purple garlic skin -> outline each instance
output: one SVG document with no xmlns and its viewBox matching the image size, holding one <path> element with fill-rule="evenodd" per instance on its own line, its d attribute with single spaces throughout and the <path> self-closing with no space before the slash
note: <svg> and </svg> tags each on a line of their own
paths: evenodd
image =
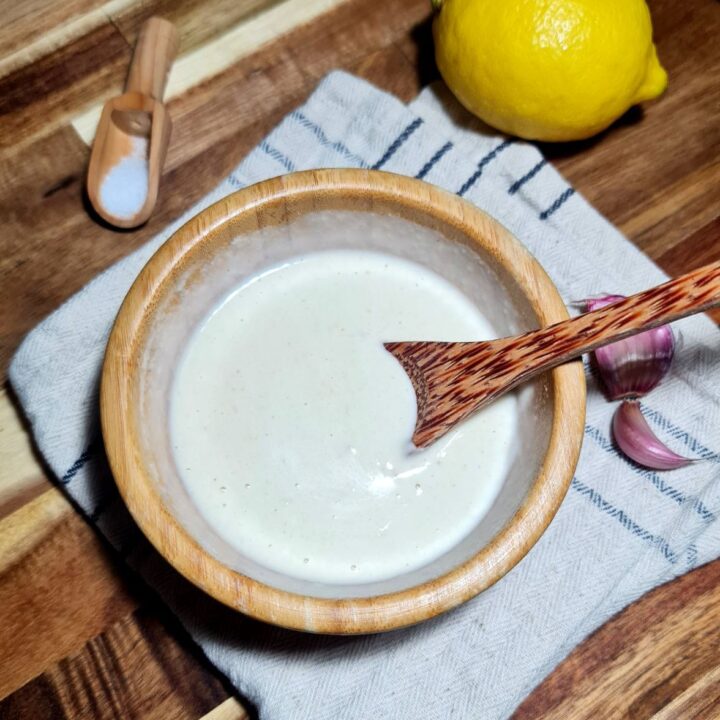
<svg viewBox="0 0 720 720">
<path fill-rule="evenodd" d="M 675 348 L 675 341 L 672 331 L 667 324 L 596 349 L 594 355 L 598 371 L 609 400 L 632 399 L 641 397 L 658 385 L 670 368 Z M 588 311 L 596 310 L 624 299 L 623 295 L 608 295 L 585 301 Z"/>
<path fill-rule="evenodd" d="M 683 457 L 675 453 L 662 443 L 652 431 L 641 411 L 640 404 L 635 401 L 624 400 L 617 409 L 613 417 L 612 428 L 614 439 L 623 453 L 640 465 L 655 470 L 668 470 L 680 468 L 695 461 L 691 459 Z"/>
</svg>

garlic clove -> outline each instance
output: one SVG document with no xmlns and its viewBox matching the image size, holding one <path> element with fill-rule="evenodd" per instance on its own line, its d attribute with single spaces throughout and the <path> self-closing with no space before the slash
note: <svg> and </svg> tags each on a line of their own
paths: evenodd
<svg viewBox="0 0 720 720">
<path fill-rule="evenodd" d="M 617 302 L 626 298 L 627 296 L 611 294 L 605 294 L 584 300 L 583 303 L 586 307 L 588 311 L 593 311 Z"/>
<path fill-rule="evenodd" d="M 609 399 L 614 400 L 641 397 L 657 386 L 669 370 L 675 350 L 675 342 L 672 330 L 668 325 L 664 325 L 597 349 L 594 353 L 597 368 Z M 589 299 L 584 302 L 590 312 L 623 299 L 625 296 L 607 295 L 597 298 Z"/>
<path fill-rule="evenodd" d="M 641 411 L 640 404 L 636 401 L 624 400 L 617 409 L 614 415 L 612 423 L 613 436 L 617 444 L 624 454 L 637 463 L 645 467 L 657 470 L 667 470 L 679 468 L 695 462 L 693 459 L 683 457 L 675 453 L 662 443 L 652 431 Z"/>
</svg>

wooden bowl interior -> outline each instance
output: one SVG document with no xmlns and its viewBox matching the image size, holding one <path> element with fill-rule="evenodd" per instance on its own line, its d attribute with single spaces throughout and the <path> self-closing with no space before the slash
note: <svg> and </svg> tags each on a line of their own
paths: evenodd
<svg viewBox="0 0 720 720">
<path fill-rule="evenodd" d="M 507 525 L 524 502 L 543 464 L 554 420 L 553 395 L 549 376 L 523 387 L 518 394 L 521 406 L 515 453 L 510 472 L 491 510 L 465 539 L 441 557 L 420 569 L 380 582 L 346 585 L 327 585 L 285 576 L 253 561 L 227 544 L 196 510 L 185 489 L 173 459 L 168 428 L 170 393 L 174 370 L 190 336 L 219 301 L 251 275 L 294 256 L 315 251 L 344 249 L 371 249 L 405 258 L 430 268 L 458 287 L 479 306 L 501 336 L 523 332 L 546 322 L 512 273 L 498 260 L 493 232 L 471 237 L 461 228 L 439 219 L 431 207 L 409 206 L 397 198 L 350 195 L 338 188 L 338 192 L 300 193 L 290 197 L 268 198 L 249 207 L 231 210 L 222 221 L 197 233 L 190 242 L 173 241 L 159 252 L 167 257 L 152 261 L 165 268 L 165 276 L 150 290 L 139 339 L 130 349 L 134 369 L 129 383 L 130 435 L 144 466 L 147 495 L 157 497 L 197 544 L 228 568 L 264 584 L 291 593 L 320 598 L 364 598 L 406 590 L 446 574 L 476 555 Z M 247 477 L 252 480 L 253 468 L 248 466 Z"/>
</svg>

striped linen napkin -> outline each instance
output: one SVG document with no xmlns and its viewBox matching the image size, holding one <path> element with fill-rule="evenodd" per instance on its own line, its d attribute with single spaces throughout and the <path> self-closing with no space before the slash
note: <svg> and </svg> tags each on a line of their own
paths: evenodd
<svg viewBox="0 0 720 720">
<path fill-rule="evenodd" d="M 188 218 L 233 190 L 281 173 L 316 167 L 370 167 L 418 177 L 456 193 L 495 216 L 535 254 L 568 302 L 604 291 L 627 294 L 660 282 L 666 277 L 574 191 L 532 145 L 498 135 L 471 119 L 439 86 L 426 89 L 410 106 L 350 75 L 337 71 L 326 77 L 305 105 L 290 114 L 215 190 L 152 241 L 102 274 L 32 331 L 17 352 L 10 371 L 11 382 L 32 425 L 37 444 L 66 492 L 126 561 L 164 598 L 211 660 L 258 711 L 261 720 L 482 717 L 488 719 L 508 717 L 528 693 L 582 639 L 621 608 L 651 588 L 718 556 L 720 531 L 720 335 L 708 318 L 695 316 L 678 323 L 685 342 L 669 377 L 644 403 L 649 423 L 676 449 L 705 461 L 665 475 L 634 466 L 616 454 L 608 434 L 613 405 L 605 401 L 590 378 L 586 435 L 579 468 L 559 513 L 529 555 L 499 583 L 458 609 L 413 628 L 375 636 L 345 638 L 310 636 L 262 625 L 220 606 L 180 578 L 144 540 L 124 509 L 107 468 L 99 438 L 97 388 L 102 356 L 112 321 L 129 286 L 150 255 Z"/>
</svg>

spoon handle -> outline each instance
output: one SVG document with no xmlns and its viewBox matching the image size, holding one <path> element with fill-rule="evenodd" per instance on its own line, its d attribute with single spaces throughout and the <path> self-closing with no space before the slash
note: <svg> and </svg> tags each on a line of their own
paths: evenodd
<svg viewBox="0 0 720 720">
<path fill-rule="evenodd" d="M 157 17 L 152 17 L 142 25 L 131 63 L 125 88 L 127 92 L 136 92 L 149 96 L 158 101 L 162 102 L 169 71 L 175 58 L 178 47 L 178 36 L 174 25 L 170 22 Z"/>
<path fill-rule="evenodd" d="M 483 342 L 440 343 L 436 342 L 392 342 L 384 345 L 400 362 L 411 380 L 417 397 L 417 421 L 412 440 L 417 447 L 425 447 L 479 407 L 538 374 L 601 346 L 678 319 L 720 305 L 720 260 L 658 286 L 597 310 L 518 336 Z"/>
<path fill-rule="evenodd" d="M 532 356 L 533 373 L 548 369 L 596 348 L 638 333 L 720 305 L 720 260 L 671 280 L 661 285 L 639 293 L 605 307 L 518 337 Z"/>
</svg>

